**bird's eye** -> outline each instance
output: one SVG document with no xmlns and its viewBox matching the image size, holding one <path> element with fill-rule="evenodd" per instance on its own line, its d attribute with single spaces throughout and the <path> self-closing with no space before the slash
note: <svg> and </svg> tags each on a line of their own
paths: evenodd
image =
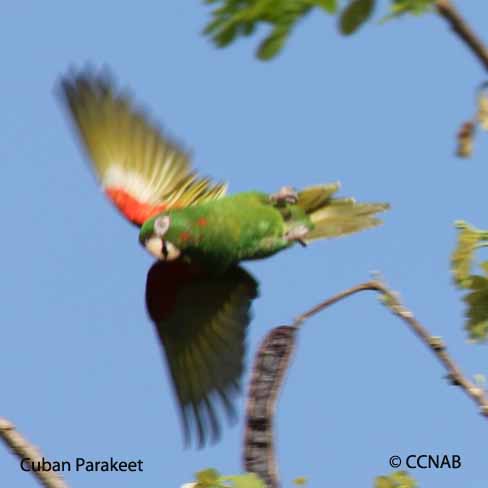
<svg viewBox="0 0 488 488">
<path fill-rule="evenodd" d="M 166 215 L 156 218 L 156 219 L 154 223 L 154 231 L 156 235 L 161 237 L 165 235 L 165 234 L 168 230 L 170 225 L 170 217 Z"/>
<path fill-rule="evenodd" d="M 168 249 L 167 243 L 164 239 L 162 242 L 162 255 L 164 260 L 167 260 L 169 254 Z"/>
</svg>

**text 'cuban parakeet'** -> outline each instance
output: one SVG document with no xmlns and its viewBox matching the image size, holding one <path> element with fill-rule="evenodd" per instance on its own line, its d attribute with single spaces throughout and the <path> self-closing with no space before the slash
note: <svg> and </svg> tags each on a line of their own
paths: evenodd
<svg viewBox="0 0 488 488">
<path fill-rule="evenodd" d="M 297 244 L 304 245 L 316 239 L 336 237 L 380 224 L 375 214 L 388 208 L 384 203 L 362 204 L 348 198 L 334 198 L 339 183 L 312 186 L 297 192 L 286 186 L 275 194 L 253 191 L 226 196 L 226 184 L 214 184 L 194 172 L 187 154 L 149 122 L 144 113 L 133 106 L 128 96 L 118 92 L 108 77 L 87 72 L 71 73 L 62 80 L 62 94 L 105 194 L 129 221 L 140 227 L 139 242 L 158 260 L 149 271 L 146 286 L 146 304 L 163 346 L 181 412 L 186 441 L 190 440 L 192 432 L 197 434 L 199 446 L 209 438 L 217 439 L 220 433 L 219 420 L 215 411 L 216 399 L 220 401 L 230 417 L 235 416 L 232 398 L 238 390 L 243 367 L 245 330 L 251 319 L 250 310 L 252 300 L 257 296 L 257 282 L 238 264 L 244 260 L 265 258 Z"/>
</svg>

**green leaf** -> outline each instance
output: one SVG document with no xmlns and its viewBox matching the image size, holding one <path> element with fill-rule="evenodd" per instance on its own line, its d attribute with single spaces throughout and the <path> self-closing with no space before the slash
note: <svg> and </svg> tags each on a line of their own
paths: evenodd
<svg viewBox="0 0 488 488">
<path fill-rule="evenodd" d="M 473 290 L 464 296 L 463 301 L 467 304 L 467 309 L 465 313 L 467 320 L 465 327 L 471 339 L 478 342 L 485 341 L 488 337 L 488 279 L 484 277 L 479 277 L 477 288 Z"/>
<path fill-rule="evenodd" d="M 196 473 L 195 475 L 197 482 L 197 488 L 213 488 L 219 486 L 218 482 L 220 475 L 215 469 L 209 468 L 210 469 L 203 470 Z"/>
<path fill-rule="evenodd" d="M 436 0 L 393 0 L 391 7 L 392 11 L 402 13 L 410 13 L 414 15 L 419 15 L 429 11 Z"/>
<path fill-rule="evenodd" d="M 237 32 L 237 28 L 234 22 L 229 21 L 225 26 L 221 28 L 220 32 L 214 36 L 214 40 L 218 47 L 224 47 L 228 45 L 235 39 Z"/>
<path fill-rule="evenodd" d="M 247 473 L 242 475 L 228 476 L 224 476 L 219 479 L 219 481 L 232 481 L 232 488 L 266 488 L 266 486 L 262 480 L 254 473 Z"/>
<path fill-rule="evenodd" d="M 488 340 L 488 261 L 484 261 L 479 265 L 483 272 L 483 275 L 472 273 L 472 268 L 476 250 L 481 247 L 485 247 L 488 240 L 488 232 L 481 230 L 475 228 L 463 221 L 459 221 L 455 223 L 459 231 L 457 245 L 451 257 L 451 268 L 455 283 L 459 288 L 470 290 L 463 298 L 467 308 L 465 312 L 466 321 L 465 327 L 471 340 L 479 342 Z"/>
<path fill-rule="evenodd" d="M 203 31 L 203 34 L 208 35 L 212 34 L 213 32 L 217 30 L 228 21 L 225 18 L 221 17 L 217 17 L 206 25 Z"/>
<path fill-rule="evenodd" d="M 272 34 L 265 39 L 258 48 L 257 55 L 261 60 L 266 60 L 276 56 L 283 46 L 286 39 L 296 23 L 314 8 L 319 8 L 333 14 L 337 8 L 338 0 L 209 0 L 213 4 L 217 4 L 212 12 L 212 17 L 203 30 L 203 34 L 211 37 L 213 42 L 219 47 L 224 47 L 234 42 L 238 37 L 251 35 L 259 24 L 266 24 L 272 28 Z"/>
<path fill-rule="evenodd" d="M 375 481 L 374 488 L 416 488 L 417 484 L 415 480 L 404 471 L 397 471 L 387 476 L 381 476 L 376 478 Z"/>
<path fill-rule="evenodd" d="M 483 289 L 486 285 L 486 277 L 484 276 L 472 274 L 469 277 L 465 282 L 468 286 L 465 287 L 471 290 L 479 290 Z"/>
<path fill-rule="evenodd" d="M 380 24 L 406 14 L 411 14 L 417 16 L 429 12 L 433 11 L 433 5 L 436 0 L 392 0 L 389 14 L 380 20 Z"/>
<path fill-rule="evenodd" d="M 394 472 L 390 475 L 390 479 L 396 484 L 394 486 L 398 488 L 414 488 L 418 485 L 413 478 L 409 476 L 407 472 L 403 471 Z"/>
<path fill-rule="evenodd" d="M 258 49 L 256 54 L 258 58 L 264 61 L 269 60 L 276 56 L 280 52 L 284 45 L 289 34 L 288 28 L 281 29 L 283 28 L 277 27 L 279 28 L 274 29 L 270 35 L 262 41 Z"/>
<path fill-rule="evenodd" d="M 338 7 L 338 3 L 337 0 L 316 0 L 318 5 L 323 9 L 329 13 L 332 14 L 336 13 Z"/>
<path fill-rule="evenodd" d="M 386 476 L 375 477 L 374 488 L 394 488 L 393 484 L 387 476 Z"/>
<path fill-rule="evenodd" d="M 248 22 L 246 23 L 242 23 L 241 26 L 241 31 L 244 36 L 248 36 L 252 34 L 255 30 L 256 26 L 256 23 L 252 22 Z"/>
<path fill-rule="evenodd" d="M 346 8 L 342 12 L 339 21 L 340 32 L 344 35 L 349 35 L 353 33 L 372 15 L 375 4 L 375 0 L 352 0 Z"/>
<path fill-rule="evenodd" d="M 476 247 L 480 240 L 480 232 L 475 229 L 465 222 L 458 222 L 456 225 L 459 231 L 458 236 L 457 245 L 451 257 L 451 269 L 455 284 L 460 288 L 470 288 L 469 281 L 474 254 Z"/>
</svg>

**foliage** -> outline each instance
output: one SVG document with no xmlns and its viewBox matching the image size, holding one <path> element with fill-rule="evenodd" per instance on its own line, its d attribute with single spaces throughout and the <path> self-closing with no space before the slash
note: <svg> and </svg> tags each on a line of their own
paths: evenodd
<svg viewBox="0 0 488 488">
<path fill-rule="evenodd" d="M 253 473 L 249 473 L 245 474 L 232 476 L 227 476 L 220 478 L 225 481 L 224 486 L 235 488 L 266 488 L 264 483 L 258 476 Z M 227 481 L 231 481 L 231 484 L 227 483 Z"/>
<path fill-rule="evenodd" d="M 456 222 L 456 227 L 458 230 L 458 236 L 457 245 L 451 257 L 451 269 L 455 284 L 460 288 L 470 288 L 471 270 L 474 258 L 475 251 L 479 244 L 479 243 L 483 241 L 484 232 L 477 229 L 462 221 Z"/>
<path fill-rule="evenodd" d="M 214 469 L 211 468 L 195 473 L 196 482 L 184 484 L 182 488 L 265 488 L 265 484 L 253 473 L 249 473 L 231 476 L 222 476 Z"/>
<path fill-rule="evenodd" d="M 342 12 L 340 16 L 339 26 L 342 34 L 349 35 L 353 33 L 372 15 L 375 4 L 375 0 L 352 0 Z"/>
<path fill-rule="evenodd" d="M 260 23 L 268 24 L 271 28 L 271 32 L 260 44 L 257 51 L 257 57 L 262 60 L 270 59 L 279 53 L 295 25 L 300 20 L 314 8 L 319 8 L 331 14 L 337 10 L 337 0 L 205 0 L 210 4 L 220 3 L 221 6 L 213 10 L 212 15 L 213 19 L 208 23 L 204 30 L 204 34 L 209 35 L 218 47 L 224 47 L 230 44 L 239 36 L 248 36 L 252 34 Z"/>
<path fill-rule="evenodd" d="M 469 290 L 463 299 L 467 307 L 465 314 L 467 319 L 465 326 L 470 338 L 475 341 L 480 341 L 488 339 L 488 261 L 482 262 L 478 265 L 483 274 L 476 274 L 472 273 L 475 252 L 478 248 L 487 246 L 488 238 L 488 232 L 477 229 L 464 222 L 459 221 L 456 225 L 459 231 L 457 245 L 451 257 L 451 268 L 455 284 L 459 288 L 465 290 Z"/>
<path fill-rule="evenodd" d="M 406 14 L 420 15 L 432 10 L 433 6 L 435 0 L 392 0 L 390 7 L 390 14 L 383 20 L 387 20 L 405 15 Z"/>
<path fill-rule="evenodd" d="M 408 475 L 408 473 L 401 471 L 397 471 L 387 476 L 380 476 L 375 479 L 374 488 L 415 488 L 418 486 L 414 479 Z"/>
<path fill-rule="evenodd" d="M 212 18 L 204 30 L 204 34 L 210 37 L 218 47 L 226 47 L 236 40 L 240 36 L 251 36 L 259 25 L 264 24 L 271 28 L 270 32 L 260 43 L 255 55 L 262 60 L 270 60 L 280 53 L 296 24 L 312 10 L 317 9 L 332 15 L 339 14 L 339 21 L 338 26 L 341 33 L 345 35 L 353 34 L 372 16 L 377 0 L 204 0 L 208 4 L 218 5 L 211 13 Z M 408 13 L 418 15 L 431 10 L 434 0 L 391 0 L 390 11 L 384 20 L 401 16 Z"/>
</svg>

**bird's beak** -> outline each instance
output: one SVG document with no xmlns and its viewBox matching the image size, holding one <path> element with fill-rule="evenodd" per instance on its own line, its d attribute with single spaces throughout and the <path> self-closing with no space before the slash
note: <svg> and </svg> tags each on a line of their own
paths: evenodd
<svg viewBox="0 0 488 488">
<path fill-rule="evenodd" d="M 162 237 L 155 235 L 153 235 L 144 242 L 144 246 L 152 256 L 159 260 L 168 261 L 172 261 L 178 258 L 181 253 L 179 249 L 170 242 L 162 239 Z"/>
<path fill-rule="evenodd" d="M 151 255 L 157 259 L 162 259 L 162 255 L 163 241 L 161 237 L 153 235 L 148 239 L 145 242 L 145 247 Z"/>
</svg>

